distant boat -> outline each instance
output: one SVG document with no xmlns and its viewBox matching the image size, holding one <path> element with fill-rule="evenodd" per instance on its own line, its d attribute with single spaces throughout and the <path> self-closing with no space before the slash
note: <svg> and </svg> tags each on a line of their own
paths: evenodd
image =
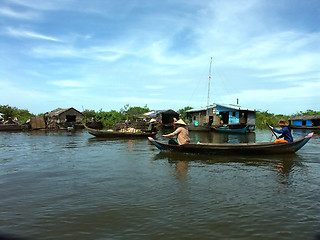
<svg viewBox="0 0 320 240">
<path fill-rule="evenodd" d="M 193 124 L 189 124 L 188 126 L 188 130 L 191 131 L 211 131 L 211 127 L 208 125 L 201 125 Z"/>
<path fill-rule="evenodd" d="M 223 127 L 212 127 L 212 128 L 215 132 L 228 133 L 246 133 L 248 131 L 248 127 L 246 126 L 242 128 L 231 129 L 233 128 Z"/>
<path fill-rule="evenodd" d="M 214 154 L 230 154 L 244 154 L 242 155 L 256 154 L 256 155 L 293 153 L 297 151 L 303 147 L 312 137 L 314 133 L 312 132 L 305 137 L 290 143 L 276 143 L 272 142 L 250 143 L 235 143 L 237 144 L 224 143 L 218 144 L 220 143 L 211 144 L 213 143 L 190 143 L 182 145 L 173 145 L 157 141 L 150 137 L 148 138 L 151 143 L 155 146 L 162 151 L 167 151 L 189 153 Z"/>
<path fill-rule="evenodd" d="M 156 135 L 156 132 L 147 132 L 143 131 L 131 132 L 127 132 L 104 130 L 93 129 L 86 126 L 85 127 L 90 134 L 96 136 L 96 137 L 107 138 L 118 138 L 116 137 L 123 138 L 127 138 L 144 137 L 148 137 Z"/>
<path fill-rule="evenodd" d="M 21 131 L 23 130 L 23 126 L 19 124 L 0 124 L 0 131 Z"/>
</svg>

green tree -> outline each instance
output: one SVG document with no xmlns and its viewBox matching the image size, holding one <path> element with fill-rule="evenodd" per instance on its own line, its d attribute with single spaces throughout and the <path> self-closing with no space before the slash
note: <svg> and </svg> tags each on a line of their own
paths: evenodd
<svg viewBox="0 0 320 240">
<path fill-rule="evenodd" d="M 32 116 L 34 116 L 34 114 L 32 114 L 27 110 L 23 109 L 19 109 L 15 107 L 12 107 L 8 105 L 0 105 L 0 111 L 3 115 L 4 113 L 4 118 L 6 121 L 9 117 L 14 118 L 16 117 L 20 123 L 24 123 Z"/>
<path fill-rule="evenodd" d="M 97 113 L 93 110 L 90 110 L 86 109 L 82 112 L 84 116 L 84 118 L 89 120 L 93 118 L 95 118 L 95 117 Z"/>
<path fill-rule="evenodd" d="M 102 123 L 104 127 L 109 128 L 114 128 L 116 124 L 116 123 L 121 121 L 126 120 L 126 116 L 121 113 L 114 110 L 108 111 L 110 112 L 105 112 L 101 110 L 95 115 L 95 119 L 100 120 Z"/>
<path fill-rule="evenodd" d="M 122 114 L 130 116 L 138 116 L 150 111 L 150 110 L 146 104 L 144 107 L 132 107 L 128 104 L 126 104 L 120 111 Z"/>
<path fill-rule="evenodd" d="M 298 113 L 291 115 L 294 116 L 309 116 L 320 115 L 320 112 L 319 111 L 315 111 L 310 109 L 306 110 L 305 112 L 301 111 L 297 112 Z"/>
<path fill-rule="evenodd" d="M 194 109 L 192 107 L 188 106 L 186 107 L 185 107 L 181 109 L 180 109 L 176 112 L 180 113 L 178 114 L 181 115 L 183 120 L 186 120 L 187 115 L 186 112 L 187 110 Z"/>
<path fill-rule="evenodd" d="M 271 113 L 268 113 L 268 111 L 261 112 L 260 110 L 260 112 L 256 112 L 256 127 L 259 128 L 268 128 L 265 122 L 273 126 L 277 126 L 277 124 L 280 118 L 283 118 L 287 120 L 289 119 L 289 116 L 285 115 L 281 115 L 281 114 L 276 115 Z"/>
</svg>

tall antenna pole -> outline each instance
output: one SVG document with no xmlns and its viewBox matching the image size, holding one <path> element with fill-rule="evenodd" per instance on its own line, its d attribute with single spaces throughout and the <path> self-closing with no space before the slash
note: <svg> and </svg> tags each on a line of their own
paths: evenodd
<svg viewBox="0 0 320 240">
<path fill-rule="evenodd" d="M 209 107 L 209 103 L 210 91 L 210 87 L 211 73 L 212 59 L 212 57 L 211 57 L 209 70 L 208 81 L 208 89 L 207 104 L 207 109 Z"/>
</svg>

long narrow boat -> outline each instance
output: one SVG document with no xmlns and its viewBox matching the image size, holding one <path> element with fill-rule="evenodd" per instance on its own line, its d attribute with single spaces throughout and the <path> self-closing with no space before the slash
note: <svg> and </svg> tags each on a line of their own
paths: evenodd
<svg viewBox="0 0 320 240">
<path fill-rule="evenodd" d="M 123 132 L 117 131 L 103 130 L 93 129 L 86 126 L 85 127 L 89 133 L 97 137 L 106 138 L 118 138 L 116 137 L 123 138 L 127 138 L 144 137 L 148 137 L 156 135 L 156 132 L 145 132 L 141 131 L 135 132 Z"/>
<path fill-rule="evenodd" d="M 236 129 L 234 129 L 226 127 L 222 127 L 212 128 L 214 131 L 224 133 L 246 133 L 248 128 L 246 125 L 245 127 Z"/>
<path fill-rule="evenodd" d="M 173 145 L 157 141 L 150 137 L 148 138 L 150 142 L 154 145 L 159 149 L 163 151 L 172 151 L 190 153 L 195 153 L 218 154 L 272 154 L 293 153 L 297 151 L 301 148 L 310 140 L 314 133 L 313 132 L 302 138 L 291 143 L 276 143 L 272 142 L 250 143 L 241 143 L 235 144 L 223 143 L 219 144 L 203 143 L 191 143 L 183 145 Z"/>
<path fill-rule="evenodd" d="M 23 126 L 19 124 L 0 124 L 0 131 L 21 131 L 23 130 Z"/>
</svg>

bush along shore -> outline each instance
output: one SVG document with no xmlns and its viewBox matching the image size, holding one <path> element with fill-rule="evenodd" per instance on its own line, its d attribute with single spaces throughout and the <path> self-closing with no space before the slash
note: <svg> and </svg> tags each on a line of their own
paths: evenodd
<svg viewBox="0 0 320 240">
<path fill-rule="evenodd" d="M 93 120 L 101 122 L 104 128 L 114 128 L 118 124 L 125 121 L 138 121 L 143 114 L 150 111 L 149 107 L 146 105 L 143 107 L 132 107 L 128 104 L 127 104 L 118 111 L 114 110 L 108 111 L 104 111 L 101 109 L 98 111 L 85 109 L 83 112 L 84 118 L 83 122 Z M 276 114 L 270 113 L 267 111 L 256 111 L 256 128 L 261 129 L 267 128 L 265 122 L 267 122 L 271 125 L 276 126 L 280 118 L 288 119 L 294 116 L 305 116 L 320 115 L 320 111 L 309 110 L 305 111 L 300 111 L 290 115 Z M 44 113 L 36 115 L 31 113 L 27 110 L 9 106 L 10 105 L 0 105 L 0 120 L 2 123 L 6 121 L 10 118 L 17 119 L 19 124 L 23 124 L 27 121 L 33 116 L 44 116 Z M 186 115 L 185 111 L 193 108 L 189 106 L 178 110 L 177 111 L 185 121 Z"/>
</svg>

